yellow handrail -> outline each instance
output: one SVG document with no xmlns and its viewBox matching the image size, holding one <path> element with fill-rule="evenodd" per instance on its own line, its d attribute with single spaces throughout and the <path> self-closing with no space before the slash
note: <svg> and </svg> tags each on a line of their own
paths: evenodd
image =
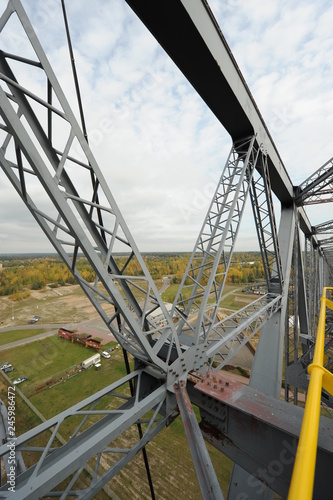
<svg viewBox="0 0 333 500">
<path fill-rule="evenodd" d="M 333 290 L 333 287 L 324 287 L 321 299 L 321 305 L 313 362 L 308 368 L 310 378 L 306 402 L 300 436 L 295 460 L 291 483 L 288 496 L 288 500 L 312 500 L 317 448 L 322 386 L 333 396 L 333 374 L 323 367 L 325 336 L 326 308 L 333 309 L 333 302 L 327 298 L 327 291 Z"/>
</svg>

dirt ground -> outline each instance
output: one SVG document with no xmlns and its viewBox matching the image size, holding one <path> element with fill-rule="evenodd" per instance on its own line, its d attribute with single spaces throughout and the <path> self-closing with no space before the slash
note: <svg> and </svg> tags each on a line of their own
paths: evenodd
<svg viewBox="0 0 333 500">
<path fill-rule="evenodd" d="M 31 291 L 31 297 L 15 302 L 9 297 L 0 297 L 0 323 L 2 328 L 10 326 L 28 325 L 31 318 L 36 315 L 41 316 L 37 326 L 44 324 L 78 323 L 98 316 L 96 310 L 81 290 L 79 285 L 71 285 L 54 289 L 47 287 L 46 289 L 38 291 Z"/>
</svg>

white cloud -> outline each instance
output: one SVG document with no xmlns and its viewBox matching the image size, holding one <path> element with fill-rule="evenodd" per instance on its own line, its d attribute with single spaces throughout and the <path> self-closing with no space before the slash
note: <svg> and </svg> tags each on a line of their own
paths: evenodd
<svg viewBox="0 0 333 500">
<path fill-rule="evenodd" d="M 231 143 L 228 135 L 150 34 L 122 0 L 86 2 L 73 0 L 66 3 L 91 147 L 140 249 L 145 250 L 191 250 L 209 204 L 211 196 L 227 157 Z M 323 0 L 292 1 L 262 0 L 210 0 L 211 7 L 257 102 L 293 182 L 297 186 L 332 155 L 333 101 L 331 95 L 333 38 L 330 31 L 333 21 L 333 6 Z M 61 13 L 60 4 L 57 0 L 38 1 L 22 0 L 57 76 L 77 116 L 78 111 Z M 45 251 L 51 248 L 3 175 L 0 175 L 0 252 L 23 250 Z M 246 232 L 247 218 L 240 245 L 248 245 L 254 235 Z M 28 83 L 37 89 L 41 83 L 31 74 L 26 74 Z M 11 38 L 2 42 L 9 45 L 22 42 Z M 27 242 L 32 233 L 36 235 L 29 247 Z M 7 3 L 0 0 L 0 9 Z"/>
</svg>

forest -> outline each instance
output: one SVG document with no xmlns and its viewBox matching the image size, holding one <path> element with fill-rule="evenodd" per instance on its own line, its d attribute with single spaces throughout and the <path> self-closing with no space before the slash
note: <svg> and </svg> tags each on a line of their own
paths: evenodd
<svg viewBox="0 0 333 500">
<path fill-rule="evenodd" d="M 32 290 L 39 290 L 48 286 L 54 288 L 76 283 L 75 279 L 67 267 L 57 256 L 47 255 L 21 256 L 17 255 L 13 256 L 3 255 L 0 259 L 2 266 L 0 273 L 0 296 L 9 296 L 16 301 L 29 297 Z M 154 280 L 170 275 L 172 283 L 180 283 L 190 257 L 190 253 L 155 253 L 142 256 Z M 264 270 L 260 252 L 234 252 L 233 261 L 228 274 L 227 283 L 252 283 L 264 279 Z M 77 268 L 83 278 L 88 282 L 93 282 L 95 277 L 93 270 L 86 258 L 80 257 L 77 262 Z M 133 258 L 126 267 L 126 274 L 140 276 L 142 271 L 137 261 Z M 127 257 L 119 255 L 115 260 L 120 268 L 125 264 Z"/>
</svg>

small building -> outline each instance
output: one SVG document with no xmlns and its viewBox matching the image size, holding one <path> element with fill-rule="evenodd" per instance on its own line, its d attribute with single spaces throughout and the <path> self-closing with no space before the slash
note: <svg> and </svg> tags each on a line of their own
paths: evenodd
<svg viewBox="0 0 333 500">
<path fill-rule="evenodd" d="M 164 326 L 165 322 L 165 317 L 163 312 L 160 307 L 159 307 L 155 309 L 147 316 L 148 321 L 152 323 L 156 326 Z M 166 309 L 169 314 L 171 314 L 172 304 L 170 303 L 164 303 Z"/>
</svg>

